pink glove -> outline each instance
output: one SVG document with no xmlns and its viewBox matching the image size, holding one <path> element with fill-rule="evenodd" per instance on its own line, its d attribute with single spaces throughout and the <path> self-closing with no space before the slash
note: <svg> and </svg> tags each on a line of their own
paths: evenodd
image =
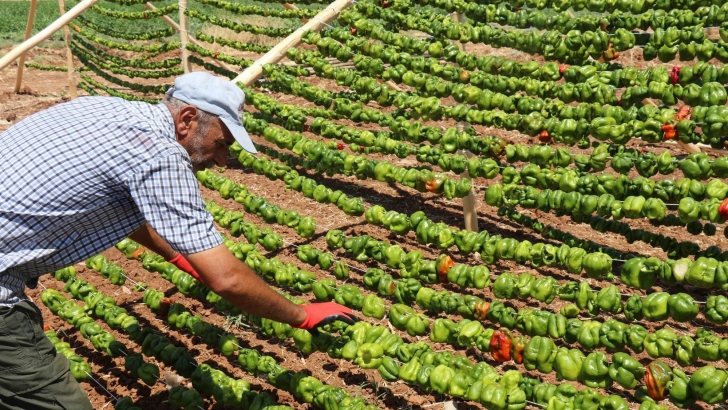
<svg viewBox="0 0 728 410">
<path fill-rule="evenodd" d="M 325 325 L 334 322 L 335 320 L 339 320 L 349 324 L 352 324 L 359 320 L 353 313 L 351 309 L 333 302 L 326 302 L 324 303 L 318 303 L 302 306 L 302 307 L 307 313 L 306 319 L 300 325 L 292 327 L 303 329 L 311 330 L 317 327 Z"/>
<path fill-rule="evenodd" d="M 189 274 L 197 280 L 204 284 L 206 283 L 201 279 L 196 271 L 181 253 L 180 253 L 169 261 L 167 261 L 173 264 L 179 269 Z"/>
</svg>

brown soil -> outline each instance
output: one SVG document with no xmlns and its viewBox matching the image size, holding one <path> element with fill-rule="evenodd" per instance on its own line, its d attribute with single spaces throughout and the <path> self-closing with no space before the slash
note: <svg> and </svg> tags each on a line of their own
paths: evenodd
<svg viewBox="0 0 728 410">
<path fill-rule="evenodd" d="M 242 347 L 253 347 L 272 355 L 288 369 L 307 372 L 325 382 L 366 398 L 369 402 L 385 408 L 442 408 L 446 397 L 427 393 L 400 382 L 391 383 L 383 381 L 376 370 L 363 370 L 345 361 L 331 359 L 323 352 L 304 357 L 293 348 L 292 342 L 265 337 L 246 327 L 230 327 L 240 340 Z M 367 224 L 363 217 L 348 217 L 333 205 L 318 203 L 286 188 L 282 181 L 271 181 L 242 168 L 232 158 L 224 175 L 246 186 L 252 192 L 265 198 L 284 209 L 296 209 L 303 216 L 313 216 L 318 223 L 317 234 L 311 240 L 303 240 L 291 229 L 275 225 L 270 227 L 281 234 L 286 242 L 296 244 L 310 243 L 319 249 L 326 249 L 324 234 L 331 229 L 342 229 L 348 234 L 368 234 L 377 239 L 401 244 L 405 250 L 419 249 L 429 258 L 434 258 L 443 251 L 418 244 L 413 233 L 401 238 L 385 229 Z M 142 294 L 134 291 L 132 282 L 118 288 L 81 264 L 76 265 L 78 276 L 90 282 L 137 316 L 142 324 L 154 327 L 175 344 L 186 347 L 199 361 L 213 364 L 232 376 L 248 380 L 255 389 L 268 391 L 278 397 L 279 402 L 297 408 L 307 408 L 288 393 L 276 390 L 265 378 L 251 376 L 241 369 L 233 357 L 224 357 L 187 332 L 169 328 L 164 320 L 149 310 L 142 302 Z M 462 228 L 462 200 L 449 200 L 430 194 L 423 194 L 402 186 L 341 176 L 329 177 L 308 172 L 309 176 L 333 189 L 340 189 L 349 195 L 360 196 L 369 204 L 380 204 L 389 209 L 409 213 L 422 209 L 431 219 Z M 139 383 L 124 370 L 122 358 L 111 359 L 98 351 L 73 328 L 41 305 L 46 323 L 61 333 L 61 337 L 91 364 L 94 377 L 114 396 L 130 395 L 142 409 L 168 409 L 166 388 L 162 382 L 150 387 Z M 24 94 L 12 94 L 16 67 L 11 66 L 0 73 L 0 131 L 31 114 L 65 100 L 67 93 L 67 73 L 25 69 Z M 174 286 L 160 277 L 145 270 L 139 262 L 127 260 L 118 250 L 110 249 L 103 254 L 122 266 L 129 278 L 162 291 L 211 323 L 227 328 L 233 325 L 209 304 L 179 294 Z M 626 252 L 666 258 L 662 251 L 641 242 L 628 244 L 622 236 L 606 233 L 597 235 L 588 225 L 574 223 L 567 217 L 558 217 L 553 214 L 525 210 L 524 213 L 575 235 Z M 544 241 L 539 235 L 496 215 L 496 208 L 487 206 L 482 199 L 477 202 L 479 228 L 496 234 L 534 241 Z M 713 237 L 688 235 L 682 227 L 654 227 L 645 220 L 629 220 L 631 226 L 699 243 L 702 248 L 712 245 L 728 248 L 728 241 L 720 233 Z M 532 272 L 537 276 L 550 275 L 561 281 L 582 280 L 557 267 L 532 268 L 509 261 L 502 261 L 490 267 L 494 275 L 504 272 Z M 557 384 L 554 373 L 543 375 L 525 370 L 522 365 L 500 364 L 472 349 L 465 350 L 442 344 L 434 348 L 465 353 L 475 360 L 484 360 L 503 371 L 515 368 L 524 374 Z M 651 331 L 667 325 L 679 332 L 694 335 L 697 328 L 708 325 L 701 313 L 693 323 L 660 322 L 642 324 Z M 295 247 L 289 246 L 271 254 L 286 262 L 293 263 L 323 278 L 332 276 L 328 273 L 303 264 L 295 257 Z M 96 408 L 111 408 L 109 395 L 95 383 L 81 383 Z M 490 128 L 475 127 L 481 135 L 492 134 L 512 142 L 531 143 L 531 139 L 517 133 Z M 468 51 L 497 54 L 520 60 L 531 57 L 516 51 L 469 44 Z M 518 308 L 557 310 L 566 303 L 557 299 L 550 306 L 533 300 L 512 300 L 507 303 Z M 242 210 L 242 206 L 231 200 L 222 200 L 216 192 L 201 187 L 202 195 L 231 210 Z M 57 50 L 39 50 L 44 57 L 43 64 L 64 65 L 65 53 Z M 491 290 L 478 291 L 464 290 L 452 285 L 434 285 L 435 288 L 480 295 L 489 300 L 493 298 Z M 671 292 L 688 292 L 701 302 L 707 298 L 708 291 L 687 287 L 667 288 Z M 278 101 L 308 107 L 314 105 L 297 97 L 272 93 Z M 647 66 L 637 53 L 624 53 L 619 59 L 626 65 Z M 371 158 L 390 161 L 399 165 L 415 165 L 415 160 L 372 154 Z M 132 351 L 140 351 L 140 347 L 121 333 L 104 326 Z M 477 255 L 462 256 L 449 250 L 457 263 L 482 264 Z M 311 77 L 307 81 L 330 90 L 341 90 L 332 81 Z M 635 143 L 643 148 L 657 150 L 670 149 L 674 155 L 685 154 L 673 146 Z M 615 385 L 601 393 L 623 395 L 634 404 L 632 393 Z M 48 288 L 62 289 L 62 283 L 46 275 L 40 282 Z M 40 287 L 27 293 L 40 305 L 40 294 L 44 290 Z M 246 213 L 244 218 L 259 225 L 266 225 L 261 218 Z M 360 273 L 353 271 L 349 281 L 362 287 Z M 610 285 L 607 281 L 590 280 L 592 286 L 599 288 Z M 312 294 L 290 292 L 309 302 L 314 300 Z M 346 259 L 350 263 L 363 269 L 378 263 L 359 263 Z M 458 408 L 482 408 L 470 403 L 458 402 Z M 635 356 L 646 365 L 651 359 L 643 353 Z M 722 336 L 727 336 L 726 327 L 711 327 Z M 344 124 L 373 129 L 377 127 L 340 121 Z M 452 122 L 443 121 L 432 124 L 444 127 L 452 126 Z M 703 364 L 699 362 L 685 369 L 690 373 Z M 621 292 L 635 293 L 616 281 Z M 162 363 L 158 363 L 162 374 L 170 369 Z M 482 186 L 490 182 L 475 180 L 473 185 Z M 677 365 L 671 359 L 663 359 L 669 366 Z M 610 317 L 602 313 L 597 320 L 606 320 Z M 269 145 L 261 138 L 255 137 L 256 142 Z M 214 402 L 210 408 L 223 408 Z M 723 362 L 716 367 L 727 368 Z M 347 258 L 342 251 L 337 256 Z"/>
</svg>

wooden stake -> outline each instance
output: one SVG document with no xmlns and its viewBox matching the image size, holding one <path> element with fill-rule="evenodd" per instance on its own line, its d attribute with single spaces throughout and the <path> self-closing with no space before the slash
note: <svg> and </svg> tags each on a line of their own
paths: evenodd
<svg viewBox="0 0 728 410">
<path fill-rule="evenodd" d="M 679 141 L 669 140 L 664 142 L 668 144 L 676 144 L 680 146 L 684 150 L 690 154 L 699 152 L 704 151 L 709 151 L 717 154 L 724 155 L 728 155 L 728 150 L 724 149 L 718 149 L 714 148 L 709 145 L 700 143 L 696 144 L 691 143 L 687 144 Z"/>
<path fill-rule="evenodd" d="M 392 89 L 396 91 L 403 91 L 403 89 L 397 85 L 394 81 L 390 80 L 386 82 L 386 85 L 390 87 Z"/>
<path fill-rule="evenodd" d="M 694 144 L 689 144 L 678 140 L 677 143 L 681 148 L 690 154 L 697 153 L 701 152 L 701 148 Z"/>
<path fill-rule="evenodd" d="M 477 214 L 475 207 L 476 207 L 476 198 L 472 189 L 472 187 L 467 196 L 463 197 L 464 229 L 475 232 L 479 232 Z M 465 123 L 459 122 L 455 125 L 459 133 L 463 133 L 466 125 Z M 461 150 L 461 154 L 465 155 L 468 159 L 474 156 L 474 154 L 468 150 Z M 467 168 L 460 176 L 463 178 L 471 179 Z"/>
<path fill-rule="evenodd" d="M 326 25 L 337 17 L 340 12 L 351 4 L 351 0 L 337 0 L 319 13 L 307 23 L 295 31 L 245 70 L 238 76 L 231 81 L 236 82 L 241 82 L 248 87 L 257 80 L 262 74 L 262 66 L 266 64 L 271 64 L 276 63 L 284 57 L 287 49 L 296 46 L 301 43 L 301 38 L 303 33 L 308 30 L 319 31 Z"/>
<path fill-rule="evenodd" d="M 83 0 L 72 8 L 69 12 L 62 15 L 55 21 L 38 33 L 14 48 L 0 59 L 0 71 L 4 68 L 41 42 L 55 33 L 74 18 L 97 2 L 99 0 Z"/>
<path fill-rule="evenodd" d="M 178 0 L 179 8 L 179 20 L 180 22 L 178 31 L 180 35 L 181 52 L 182 66 L 184 70 L 184 73 L 188 73 L 191 71 L 190 64 L 188 59 L 189 55 L 189 52 L 186 47 L 189 40 L 188 29 L 188 23 L 187 16 L 185 13 L 187 6 L 187 0 Z"/>
<path fill-rule="evenodd" d="M 24 40 L 28 40 L 31 36 L 33 27 L 36 8 L 37 0 L 31 0 L 30 8 L 27 23 Z M 21 54 L 18 64 L 18 68 L 14 93 L 18 93 L 20 90 L 22 84 L 22 80 L 25 60 L 27 52 Z"/>
<path fill-rule="evenodd" d="M 160 16 L 160 18 L 177 31 L 181 32 L 180 26 L 173 20 L 165 15 Z M 228 65 L 223 62 L 217 61 L 216 63 L 220 65 L 224 68 L 230 71 L 237 71 L 240 67 L 233 67 Z M 204 47 L 204 45 L 200 42 L 194 38 L 188 36 L 188 41 L 200 47 Z M 157 8 L 148 2 L 144 4 L 148 9 L 153 10 Z"/>
<path fill-rule="evenodd" d="M 299 8 L 292 4 L 288 3 L 283 3 L 283 7 L 290 10 L 294 10 L 298 11 L 299 9 Z M 305 23 L 307 23 L 309 20 L 305 18 L 300 18 L 301 21 Z"/>
<path fill-rule="evenodd" d="M 68 25 L 64 25 L 63 27 L 66 46 L 67 74 L 69 85 L 69 91 L 71 99 L 75 99 L 77 96 L 77 92 L 75 78 L 74 74 L 73 55 L 70 47 L 71 41 L 71 34 Z M 59 7 L 61 15 L 65 15 L 65 0 L 59 0 Z"/>
</svg>

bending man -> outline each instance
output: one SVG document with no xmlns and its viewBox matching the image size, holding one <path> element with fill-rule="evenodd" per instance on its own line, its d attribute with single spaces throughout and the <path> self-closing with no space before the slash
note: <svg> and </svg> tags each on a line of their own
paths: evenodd
<svg viewBox="0 0 728 410">
<path fill-rule="evenodd" d="M 338 319 L 350 322 L 356 319 L 350 310 L 332 302 L 298 307 L 275 292 L 251 270 L 227 250 L 213 224 L 212 217 L 205 209 L 193 172 L 214 165 L 225 166 L 229 147 L 237 140 L 248 152 L 255 153 L 255 147 L 240 122 L 245 94 L 232 83 L 203 72 L 195 72 L 179 77 L 161 104 L 155 105 L 109 97 L 85 97 L 61 104 L 27 117 L 0 135 L 0 409 L 92 409 L 88 398 L 71 375 L 66 357 L 56 355 L 52 343 L 44 336 L 40 310 L 25 296 L 25 286 L 35 287 L 38 276 L 81 261 L 106 249 L 128 236 L 200 279 L 212 290 L 246 312 L 307 329 Z"/>
</svg>

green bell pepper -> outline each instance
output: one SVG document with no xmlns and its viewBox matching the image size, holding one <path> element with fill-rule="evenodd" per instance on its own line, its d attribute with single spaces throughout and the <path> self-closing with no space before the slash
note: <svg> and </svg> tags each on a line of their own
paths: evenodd
<svg viewBox="0 0 728 410">
<path fill-rule="evenodd" d="M 721 355 L 720 347 L 722 342 L 722 340 L 716 336 L 709 333 L 701 336 L 699 332 L 699 336 L 696 342 L 695 351 L 698 358 L 707 361 L 716 361 L 720 359 Z"/>
<path fill-rule="evenodd" d="M 685 276 L 686 282 L 694 286 L 705 288 L 710 288 L 714 286 L 716 276 L 716 272 L 718 268 L 718 261 L 711 258 L 699 257 L 691 264 Z"/>
<path fill-rule="evenodd" d="M 454 336 L 456 325 L 452 320 L 443 318 L 438 318 L 434 320 L 430 334 L 430 338 L 433 342 L 438 343 L 448 342 Z"/>
<path fill-rule="evenodd" d="M 364 298 L 363 294 L 359 288 L 353 285 L 346 285 L 346 284 L 337 288 L 334 299 L 339 304 L 359 310 L 363 309 Z"/>
<path fill-rule="evenodd" d="M 677 322 L 687 322 L 693 320 L 699 312 L 699 308 L 697 302 L 689 295 L 685 293 L 679 293 L 670 295 L 667 302 L 668 312 Z"/>
<path fill-rule="evenodd" d="M 667 328 L 661 328 L 653 333 L 649 333 L 645 338 L 643 344 L 644 348 L 650 356 L 655 358 L 662 357 L 672 357 L 674 352 L 674 343 L 678 336 L 671 330 Z"/>
<path fill-rule="evenodd" d="M 413 357 L 410 361 L 404 363 L 399 370 L 399 378 L 410 383 L 413 383 L 417 381 L 417 376 L 422 366 L 417 357 Z"/>
<path fill-rule="evenodd" d="M 690 387 L 695 394 L 708 404 L 714 404 L 724 402 L 725 392 L 724 387 L 728 378 L 728 374 L 723 370 L 719 370 L 712 366 L 704 366 L 695 371 L 690 379 Z"/>
<path fill-rule="evenodd" d="M 635 324 L 630 326 L 625 340 L 626 344 L 630 349 L 636 353 L 642 352 L 644 348 L 644 341 L 648 334 L 647 330 L 643 326 Z"/>
<path fill-rule="evenodd" d="M 136 372 L 136 375 L 146 384 L 150 386 L 156 384 L 160 377 L 159 369 L 156 365 L 149 363 L 143 363 Z"/>
<path fill-rule="evenodd" d="M 621 279 L 626 285 L 642 289 L 648 289 L 652 287 L 661 268 L 662 262 L 656 258 L 651 258 L 635 257 L 629 259 L 624 265 L 621 272 Z"/>
<path fill-rule="evenodd" d="M 592 410 L 598 410 L 599 404 L 604 397 L 595 390 L 587 387 L 579 391 L 577 395 L 574 399 L 574 405 L 575 409 Z"/>
<path fill-rule="evenodd" d="M 638 384 L 640 380 L 644 377 L 645 369 L 640 362 L 623 352 L 617 352 L 613 355 L 611 364 L 609 367 L 609 375 L 611 379 L 615 381 L 621 386 L 626 389 L 634 389 Z"/>
<path fill-rule="evenodd" d="M 511 299 L 515 297 L 516 293 L 516 287 L 517 281 L 516 277 L 512 274 L 507 272 L 502 274 L 497 278 L 493 284 L 493 293 L 496 298 L 505 299 Z M 531 278 L 534 276 L 530 276 Z M 529 293 L 530 295 L 530 288 Z"/>
<path fill-rule="evenodd" d="M 624 313 L 627 320 L 628 321 L 640 320 L 644 317 L 642 313 L 643 305 L 643 301 L 641 295 L 635 294 L 629 297 L 627 301 L 624 308 Z"/>
<path fill-rule="evenodd" d="M 222 335 L 219 339 L 218 346 L 221 352 L 224 356 L 228 356 L 232 355 L 238 346 L 238 342 L 236 337 L 232 334 L 227 333 Z"/>
<path fill-rule="evenodd" d="M 600 333 L 601 323 L 594 321 L 587 321 L 582 323 L 577 332 L 577 340 L 581 346 L 588 350 L 592 350 L 600 346 Z"/>
<path fill-rule="evenodd" d="M 706 319 L 711 322 L 717 324 L 724 324 L 728 319 L 728 298 L 722 295 L 712 295 L 708 297 L 704 313 Z"/>
<path fill-rule="evenodd" d="M 671 383 L 667 388 L 669 393 L 670 401 L 680 408 L 689 408 L 696 402 L 696 397 L 690 385 L 689 377 L 684 372 L 684 371 L 678 368 L 672 369 L 673 374 Z"/>
<path fill-rule="evenodd" d="M 323 279 L 313 283 L 312 289 L 315 296 L 317 300 L 322 301 L 330 301 L 334 299 L 336 292 L 336 283 L 334 279 Z"/>
<path fill-rule="evenodd" d="M 396 361 L 392 357 L 385 356 L 382 360 L 382 364 L 377 368 L 380 374 L 384 380 L 392 382 L 398 380 L 399 376 L 400 368 Z"/>
<path fill-rule="evenodd" d="M 204 405 L 204 402 L 199 392 L 182 386 L 175 386 L 170 389 L 169 396 L 169 401 L 171 405 L 177 408 L 190 409 L 200 407 Z M 132 408 L 127 409 L 132 410 Z"/>
<path fill-rule="evenodd" d="M 357 356 L 354 363 L 365 369 L 375 369 L 382 365 L 383 361 L 382 360 L 384 353 L 382 346 L 375 343 L 363 343 L 357 351 Z"/>
<path fill-rule="evenodd" d="M 583 267 L 589 277 L 597 279 L 607 276 L 611 272 L 612 264 L 612 259 L 609 255 L 599 252 L 587 254 L 583 259 Z"/>
<path fill-rule="evenodd" d="M 688 366 L 693 364 L 697 359 L 697 353 L 695 348 L 696 344 L 695 340 L 691 336 L 684 335 L 679 337 L 674 343 L 675 347 L 675 359 L 680 365 L 684 366 Z"/>
<path fill-rule="evenodd" d="M 609 361 L 606 355 L 601 352 L 592 352 L 584 359 L 581 370 L 580 378 L 587 386 L 595 388 L 607 388 L 611 386 L 612 380 L 609 375 Z"/>
<path fill-rule="evenodd" d="M 597 307 L 608 312 L 616 314 L 621 312 L 623 308 L 620 292 L 614 284 L 600 290 L 597 295 L 595 300 L 593 302 L 588 302 L 587 305 L 589 308 L 590 303 L 592 304 L 591 310 L 598 310 L 594 307 Z"/>
<path fill-rule="evenodd" d="M 332 249 L 337 249 L 341 248 L 344 244 L 346 238 L 341 230 L 331 230 L 327 232 L 326 237 L 327 246 Z"/>
<path fill-rule="evenodd" d="M 599 409 L 608 410 L 627 410 L 630 408 L 626 401 L 621 396 L 615 395 L 609 395 L 601 400 L 599 404 Z"/>
<path fill-rule="evenodd" d="M 625 344 L 625 336 L 628 330 L 628 326 L 613 319 L 609 319 L 603 323 L 600 329 L 600 341 L 603 346 L 613 350 L 621 350 Z"/>
<path fill-rule="evenodd" d="M 481 404 L 487 409 L 500 410 L 507 410 L 507 392 L 504 387 L 497 383 L 491 383 L 484 386 L 481 393 L 480 400 Z"/>
<path fill-rule="evenodd" d="M 557 380 L 564 380 L 575 381 L 579 379 L 585 355 L 579 349 L 568 349 L 564 347 L 560 347 L 557 352 L 555 357 L 554 366 L 556 373 Z"/>
<path fill-rule="evenodd" d="M 411 336 L 421 336 L 427 333 L 430 324 L 430 320 L 426 315 L 418 313 L 410 316 L 406 323 L 406 329 L 407 333 Z"/>
<path fill-rule="evenodd" d="M 308 238 L 314 235 L 316 230 L 316 224 L 315 220 L 311 217 L 305 217 L 301 218 L 297 226 L 296 225 L 296 230 L 297 234 L 304 238 Z"/>
<path fill-rule="evenodd" d="M 524 365 L 528 371 L 536 369 L 543 373 L 548 373 L 552 371 L 557 352 L 556 347 L 552 339 L 545 337 L 535 336 L 526 344 L 524 352 Z"/>
<path fill-rule="evenodd" d="M 363 303 L 362 312 L 364 316 L 368 317 L 372 317 L 378 319 L 382 319 L 384 316 L 386 311 L 386 307 L 383 300 L 379 297 L 373 294 L 365 296 Z"/>
<path fill-rule="evenodd" d="M 665 292 L 655 292 L 650 294 L 644 299 L 642 312 L 645 318 L 649 320 L 658 321 L 664 320 L 669 317 L 668 304 L 669 294 Z"/>
<path fill-rule="evenodd" d="M 547 304 L 550 304 L 554 299 L 556 295 L 556 290 L 558 286 L 558 282 L 554 278 L 550 277 L 542 277 L 535 281 L 534 282 L 530 292 L 531 297 Z"/>
<path fill-rule="evenodd" d="M 451 368 L 445 365 L 441 364 L 434 368 L 429 375 L 429 384 L 432 389 L 438 393 L 442 394 L 448 391 L 450 380 L 455 376 L 456 372 Z"/>
</svg>

